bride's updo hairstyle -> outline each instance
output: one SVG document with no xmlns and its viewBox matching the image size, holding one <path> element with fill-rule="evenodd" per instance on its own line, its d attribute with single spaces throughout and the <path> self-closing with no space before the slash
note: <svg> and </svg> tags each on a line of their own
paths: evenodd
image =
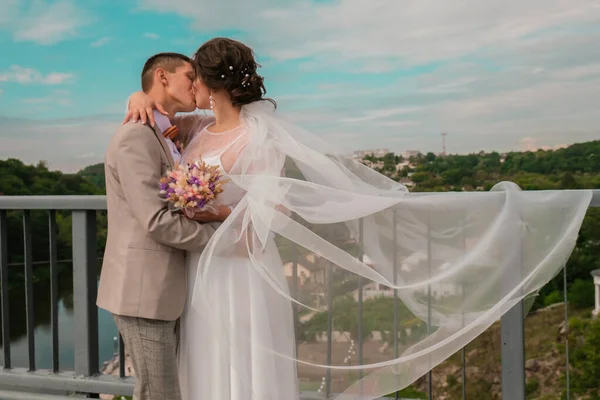
<svg viewBox="0 0 600 400">
<path fill-rule="evenodd" d="M 264 84 L 264 78 L 256 72 L 260 65 L 256 63 L 252 49 L 240 42 L 227 38 L 215 38 L 206 42 L 198 49 L 193 58 L 193 65 L 197 74 L 208 88 L 213 91 L 224 90 L 228 93 L 234 106 L 243 106 L 261 100 L 267 100 L 276 105 L 274 101 L 263 97 L 266 92 Z"/>
</svg>

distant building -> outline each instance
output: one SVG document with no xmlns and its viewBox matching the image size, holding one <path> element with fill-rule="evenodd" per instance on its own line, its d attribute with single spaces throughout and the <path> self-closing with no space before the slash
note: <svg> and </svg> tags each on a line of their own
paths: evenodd
<svg viewBox="0 0 600 400">
<path fill-rule="evenodd" d="M 363 300 L 365 301 L 371 299 L 382 297 L 393 297 L 393 290 L 386 286 L 372 281 L 365 284 L 362 289 L 363 293 Z M 366 253 L 363 257 L 363 262 L 368 266 L 375 269 L 375 263 Z M 355 301 L 358 302 L 359 292 L 360 290 L 356 289 L 352 291 L 352 295 Z"/>
<path fill-rule="evenodd" d="M 297 272 L 298 286 L 301 287 L 308 284 L 325 285 L 325 269 L 317 264 L 315 254 L 309 254 L 297 263 Z M 293 262 L 286 262 L 284 265 L 284 274 L 288 280 L 288 283 L 292 284 L 293 280 Z"/>
<path fill-rule="evenodd" d="M 405 151 L 401 154 L 403 159 L 406 160 L 410 159 L 412 157 L 416 157 L 420 154 L 422 154 L 420 151 L 416 150 L 409 150 Z"/>
<path fill-rule="evenodd" d="M 396 165 L 396 171 L 399 171 L 406 167 L 410 168 L 414 168 L 414 167 L 409 161 L 405 159 L 405 160 L 401 162 Z"/>
<path fill-rule="evenodd" d="M 391 152 L 389 149 L 388 149 L 382 148 L 384 149 L 362 150 L 354 151 L 353 158 L 360 159 L 361 159 L 367 156 L 373 156 L 371 157 L 381 158 Z"/>
<path fill-rule="evenodd" d="M 394 293 L 392 289 L 384 285 L 380 284 L 376 282 L 369 282 L 363 286 L 363 301 L 383 297 L 393 297 Z M 355 289 L 352 294 L 355 301 L 358 302 L 359 290 Z"/>
</svg>

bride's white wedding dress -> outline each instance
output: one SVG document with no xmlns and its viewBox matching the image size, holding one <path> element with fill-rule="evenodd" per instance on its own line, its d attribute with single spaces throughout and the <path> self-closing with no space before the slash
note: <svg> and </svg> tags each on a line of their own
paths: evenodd
<svg viewBox="0 0 600 400">
<path fill-rule="evenodd" d="M 199 157 L 222 168 L 231 180 L 218 200 L 224 204 L 237 205 L 229 218 L 218 228 L 202 253 L 188 255 L 188 304 L 181 321 L 180 371 L 183 400 L 286 400 L 299 398 L 295 364 L 346 371 L 348 379 L 336 381 L 337 400 L 375 399 L 406 387 L 476 338 L 514 306 L 531 298 L 562 269 L 573 250 L 581 224 L 592 197 L 591 191 L 522 191 L 511 182 L 498 183 L 491 192 L 430 194 L 410 193 L 406 187 L 348 157 L 318 137 L 278 117 L 270 103 L 258 102 L 241 107 L 241 127 L 217 135 L 204 127 L 211 121 L 195 115 L 191 129 L 179 124 L 181 132 L 197 132 L 184 153 L 184 161 Z M 344 283 L 359 277 L 397 290 L 402 306 L 398 313 L 392 307 L 382 308 L 377 330 L 393 329 L 388 322 L 396 319 L 400 330 L 428 323 L 428 333 L 406 335 L 401 354 L 380 353 L 388 359 L 360 364 L 326 366 L 314 360 L 314 352 L 299 359 L 295 353 L 292 308 L 291 298 L 274 236 L 322 259 L 327 272 L 342 271 Z M 335 297 L 331 306 L 325 310 L 340 327 L 340 318 L 347 320 L 348 307 L 338 307 Z M 356 256 L 356 249 L 373 261 L 367 264 Z M 436 293 L 435 287 L 450 288 L 448 293 Z M 362 379 L 356 380 L 359 370 L 367 372 Z"/>
<path fill-rule="evenodd" d="M 236 254 L 233 249 L 230 255 L 213 258 L 213 265 L 218 266 L 211 272 L 210 287 L 195 287 L 197 274 L 203 270 L 199 264 L 200 252 L 187 255 L 188 287 L 186 307 L 180 321 L 179 374 L 183 400 L 241 400 L 294 399 L 298 397 L 297 376 L 295 362 L 253 347 L 254 343 L 268 343 L 277 352 L 294 357 L 295 341 L 289 327 L 293 326 L 291 303 L 281 301 L 281 296 L 260 276 L 255 272 L 247 256 Z M 239 144 L 245 133 L 243 126 L 224 133 L 223 137 L 230 139 L 224 147 L 209 155 L 201 140 L 202 135 L 212 135 L 206 128 L 213 118 L 205 118 L 192 128 L 195 133 L 184 154 L 184 161 L 188 162 L 201 155 L 203 160 L 209 164 L 219 166 L 225 174 L 222 159 L 226 151 Z M 217 202 L 234 208 L 246 193 L 232 182 L 227 182 Z M 204 290 L 202 294 L 211 298 L 211 310 L 199 309 L 192 305 L 193 292 L 197 290 Z M 283 269 L 271 271 L 273 278 L 280 282 L 282 287 L 287 287 Z M 287 322 L 287 329 L 281 326 L 282 322 Z M 278 251 L 268 251 L 270 255 Z M 280 261 L 271 265 L 281 265 Z"/>
</svg>

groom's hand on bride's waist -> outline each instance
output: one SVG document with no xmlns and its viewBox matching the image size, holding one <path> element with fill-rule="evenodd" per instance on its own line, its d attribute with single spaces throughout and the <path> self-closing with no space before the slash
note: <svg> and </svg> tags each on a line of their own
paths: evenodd
<svg viewBox="0 0 600 400">
<path fill-rule="evenodd" d="M 232 211 L 230 207 L 222 205 L 218 206 L 217 214 L 209 211 L 202 211 L 196 212 L 193 216 L 185 215 L 189 218 L 196 221 L 204 223 L 215 222 L 222 222 L 230 215 Z"/>
</svg>

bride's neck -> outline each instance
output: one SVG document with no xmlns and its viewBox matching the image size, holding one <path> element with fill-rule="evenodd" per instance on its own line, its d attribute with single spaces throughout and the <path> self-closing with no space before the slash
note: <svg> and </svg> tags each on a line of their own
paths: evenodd
<svg viewBox="0 0 600 400">
<path fill-rule="evenodd" d="M 210 129 L 211 132 L 217 133 L 227 131 L 235 128 L 240 125 L 240 107 L 235 107 L 231 105 L 226 106 L 218 107 L 214 110 L 215 118 L 215 123 Z"/>
</svg>

